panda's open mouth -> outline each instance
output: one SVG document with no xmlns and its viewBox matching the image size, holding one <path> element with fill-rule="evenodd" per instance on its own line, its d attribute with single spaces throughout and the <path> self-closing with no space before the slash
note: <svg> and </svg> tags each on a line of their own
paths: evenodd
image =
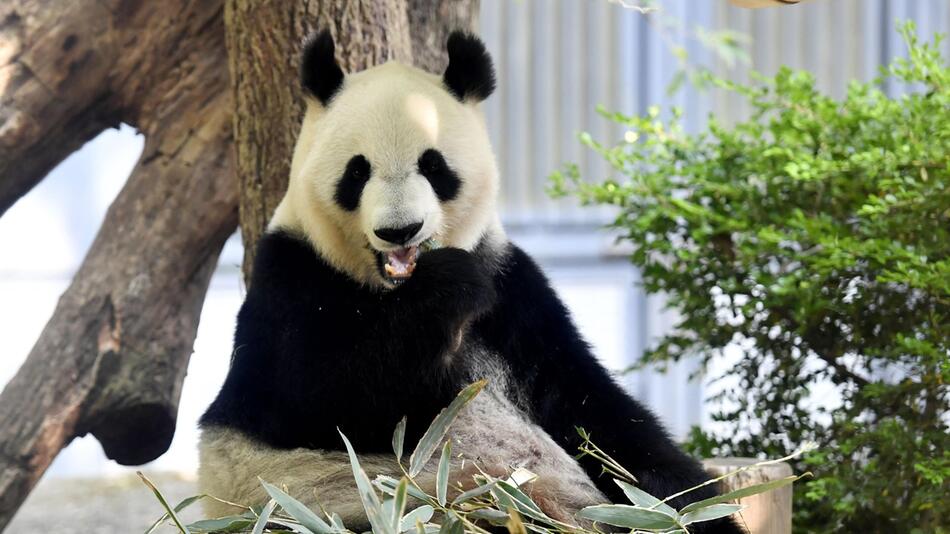
<svg viewBox="0 0 950 534">
<path fill-rule="evenodd" d="M 431 237 L 418 244 L 386 251 L 375 251 L 380 273 L 389 281 L 398 283 L 406 280 L 413 274 L 420 254 L 441 246 L 437 240 Z"/>
<path fill-rule="evenodd" d="M 419 246 L 413 244 L 412 246 L 400 248 L 393 250 L 379 253 L 379 254 L 384 275 L 391 280 L 404 280 L 410 277 L 414 271 L 419 254 Z"/>
</svg>

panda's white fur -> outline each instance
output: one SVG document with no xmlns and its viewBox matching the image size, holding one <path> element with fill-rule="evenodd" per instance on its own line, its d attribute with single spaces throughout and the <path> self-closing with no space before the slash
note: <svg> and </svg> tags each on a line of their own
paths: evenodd
<svg viewBox="0 0 950 534">
<path fill-rule="evenodd" d="M 346 77 L 344 85 L 328 109 L 315 98 L 307 98 L 307 108 L 293 156 L 288 192 L 273 216 L 269 229 L 291 229 L 303 234 L 329 263 L 369 286 L 383 285 L 372 252 L 366 246 L 367 239 L 376 250 L 387 250 L 393 246 L 375 237 L 373 229 L 423 220 L 425 224 L 414 241 L 418 243 L 432 237 L 443 245 L 471 251 L 485 235 L 500 247 L 506 240 L 495 209 L 498 190 L 498 173 L 481 110 L 475 101 L 462 106 L 443 88 L 441 78 L 412 67 L 390 62 Z M 453 168 L 462 169 L 464 186 L 453 203 L 440 204 L 425 178 L 415 171 L 416 156 L 429 146 L 437 146 Z M 343 209 L 334 201 L 334 187 L 353 153 L 365 154 L 373 164 L 372 176 L 362 193 L 359 210 L 354 214 Z"/>
<path fill-rule="evenodd" d="M 551 517 L 566 522 L 576 522 L 575 513 L 585 506 L 605 503 L 606 499 L 579 465 L 541 429 L 524 417 L 523 412 L 509 401 L 499 385 L 503 377 L 494 372 L 496 379 L 463 410 L 447 436 L 453 443 L 451 470 L 450 498 L 474 486 L 474 474 L 485 473 L 504 479 L 517 468 L 525 468 L 539 477 L 524 488 Z M 223 501 L 240 504 L 265 502 L 268 498 L 259 481 L 264 480 L 282 487 L 308 507 L 339 514 L 350 529 L 367 527 L 347 453 L 340 451 L 330 451 L 301 448 L 286 450 L 275 449 L 232 429 L 210 428 L 202 431 L 200 447 L 200 491 L 223 500 L 206 499 L 204 505 L 207 515 L 218 517 L 239 513 L 240 509 Z M 378 475 L 403 476 L 392 454 L 358 454 L 360 463 L 371 479 Z M 437 453 L 414 480 L 430 495 L 435 495 L 436 474 L 438 459 Z"/>
<path fill-rule="evenodd" d="M 444 245 L 471 251 L 478 244 L 500 251 L 507 241 L 496 213 L 498 175 L 483 116 L 477 101 L 462 105 L 445 90 L 440 77 L 397 63 L 388 63 L 348 76 L 329 109 L 315 98 L 309 98 L 293 156 L 288 191 L 271 220 L 269 231 L 290 230 L 306 237 L 323 258 L 338 269 L 369 286 L 385 285 L 366 240 L 378 251 L 391 246 L 372 235 L 375 228 L 425 221 L 416 241 L 432 238 Z M 455 443 L 454 482 L 469 488 L 478 469 L 501 478 L 520 466 L 540 475 L 529 491 L 554 516 L 568 522 L 579 508 L 605 500 L 576 461 L 504 396 L 505 374 L 497 368 L 472 369 L 472 376 L 492 375 L 491 385 L 464 410 L 448 436 Z M 305 504 L 339 513 L 348 525 L 365 521 L 346 453 L 305 449 L 282 450 L 273 448 L 232 429 L 213 427 L 204 429 L 200 438 L 200 491 L 234 503 L 260 503 L 267 500 L 259 478 L 285 487 Z M 463 186 L 456 201 L 441 205 L 425 178 L 415 172 L 415 156 L 429 146 L 437 146 L 453 168 L 462 170 Z M 373 164 L 373 174 L 363 190 L 358 211 L 350 214 L 333 200 L 334 186 L 353 153 L 365 154 Z M 370 454 L 359 457 L 369 475 L 399 473 L 392 454 Z M 235 508 L 217 500 L 206 500 L 206 511 L 215 517 L 235 513 Z M 434 491 L 436 457 L 416 480 L 430 492 Z M 485 360 L 470 354 L 470 361 Z"/>
<path fill-rule="evenodd" d="M 471 487 L 479 470 L 501 479 L 518 467 L 539 475 L 526 489 L 548 515 L 569 523 L 581 507 L 625 498 L 594 458 L 573 459 L 580 442 L 576 427 L 585 427 L 598 445 L 636 476 L 642 489 L 660 497 L 676 494 L 706 479 L 699 463 L 680 452 L 651 413 L 626 394 L 597 361 L 538 266 L 505 236 L 496 213 L 499 178 L 479 102 L 492 92 L 495 77 L 484 45 L 476 37 L 454 34 L 448 39 L 449 66 L 442 78 L 394 62 L 345 76 L 335 63 L 332 40 L 326 32 L 307 43 L 302 81 L 310 94 L 294 153 L 288 190 L 259 245 L 249 292 L 239 315 L 231 367 L 221 391 L 201 420 L 199 484 L 201 491 L 222 500 L 204 500 L 208 514 L 220 517 L 238 511 L 227 502 L 261 506 L 267 499 L 259 479 L 282 486 L 309 507 L 339 514 L 351 530 L 368 526 L 337 428 L 347 432 L 368 475 L 399 475 L 393 454 L 385 452 L 397 420 L 408 415 L 407 435 L 417 436 L 465 383 L 487 378 L 490 385 L 464 409 L 447 436 L 453 441 L 452 492 Z M 441 245 L 418 256 L 418 268 L 399 285 L 383 274 L 379 258 L 431 241 Z M 696 524 L 695 532 L 740 533 L 730 519 Z M 670 501 L 675 507 L 716 494 L 708 486 Z M 416 479 L 430 494 L 435 488 L 435 458 Z M 413 234 L 391 243 L 378 230 L 409 226 Z M 424 157 L 435 151 L 438 164 L 430 168 Z"/>
</svg>

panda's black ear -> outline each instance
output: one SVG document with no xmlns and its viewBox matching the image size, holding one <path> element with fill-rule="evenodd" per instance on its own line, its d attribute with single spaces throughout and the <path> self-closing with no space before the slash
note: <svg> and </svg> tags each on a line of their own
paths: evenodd
<svg viewBox="0 0 950 534">
<path fill-rule="evenodd" d="M 303 88 L 326 106 L 335 93 L 342 87 L 344 79 L 344 72 L 337 63 L 334 55 L 335 47 L 332 36 L 328 30 L 313 32 L 304 42 L 301 58 L 300 75 Z"/>
<path fill-rule="evenodd" d="M 453 31 L 449 37 L 447 43 L 447 49 L 449 64 L 443 76 L 443 81 L 447 89 L 462 101 L 469 99 L 481 101 L 491 95 L 495 88 L 495 74 L 491 58 L 481 40 L 476 36 L 460 31 Z"/>
</svg>

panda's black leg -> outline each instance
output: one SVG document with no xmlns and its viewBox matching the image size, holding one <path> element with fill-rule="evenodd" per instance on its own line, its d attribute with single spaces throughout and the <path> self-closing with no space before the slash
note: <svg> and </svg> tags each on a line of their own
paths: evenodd
<svg viewBox="0 0 950 534">
<path fill-rule="evenodd" d="M 640 488 L 661 499 L 700 484 L 709 478 L 698 462 L 681 451 L 652 413 L 628 395 L 596 359 L 574 325 L 567 310 L 534 262 L 514 246 L 508 261 L 496 279 L 498 302 L 492 312 L 477 324 L 478 333 L 496 350 L 505 357 L 516 383 L 513 387 L 524 393 L 535 421 L 568 453 L 576 454 L 583 440 L 576 429 L 583 428 L 590 436 L 591 441 L 637 477 Z M 581 458 L 581 464 L 602 492 L 616 502 L 627 502 L 620 489 L 608 475 L 601 476 L 602 464 L 592 457 Z M 708 486 L 674 499 L 671 503 L 676 508 L 715 495 L 715 488 Z M 729 520 L 700 527 L 709 532 L 737 533 L 742 531 Z"/>
</svg>

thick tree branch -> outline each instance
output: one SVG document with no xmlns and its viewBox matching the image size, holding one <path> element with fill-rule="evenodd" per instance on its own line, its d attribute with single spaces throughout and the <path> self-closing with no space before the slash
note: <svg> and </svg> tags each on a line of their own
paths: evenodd
<svg viewBox="0 0 950 534">
<path fill-rule="evenodd" d="M 185 59 L 190 53 L 209 53 L 204 48 L 190 48 L 191 42 L 216 25 L 220 28 L 221 0 L 172 0 L 157 2 L 78 0 L 59 2 L 36 0 L 5 0 L 0 6 L 0 216 L 18 199 L 43 179 L 54 166 L 106 128 L 125 122 L 141 128 L 159 102 L 183 74 L 180 69 L 188 64 Z"/>
<path fill-rule="evenodd" d="M 226 93 L 205 102 L 193 133 L 182 141 L 176 138 L 174 152 L 164 153 L 165 138 L 150 142 L 146 153 L 112 207 L 86 259 L 20 371 L 0 394 L 0 529 L 61 449 L 74 437 L 91 431 L 101 442 L 107 455 L 121 463 L 136 464 L 152 460 L 167 449 L 174 431 L 178 400 L 206 289 L 222 245 L 237 224 L 237 196 L 230 159 L 230 115 Z"/>
<path fill-rule="evenodd" d="M 47 174 L 57 163 L 105 128 L 119 123 L 117 111 L 108 100 L 109 85 L 103 83 L 111 69 L 108 52 L 116 45 L 109 41 L 108 23 L 111 17 L 106 8 L 94 1 L 58 2 L 40 2 L 28 0 L 9 0 L 0 5 L 0 215 Z M 69 20 L 70 24 L 61 24 L 62 19 Z"/>
<path fill-rule="evenodd" d="M 0 531 L 61 448 L 77 436 L 90 432 L 100 440 L 107 455 L 123 464 L 144 463 L 165 452 L 173 435 L 180 392 L 207 286 L 222 246 L 237 224 L 237 195 L 231 150 L 231 105 L 228 87 L 221 8 L 212 2 L 170 2 L 116 2 L 109 14 L 109 27 L 123 27 L 125 36 L 145 27 L 148 20 L 158 35 L 142 35 L 111 62 L 110 83 L 120 83 L 126 90 L 109 96 L 124 118 L 147 134 L 146 148 L 135 170 L 109 210 L 90 251 L 22 368 L 0 394 Z M 179 10 L 156 19 L 150 5 Z M 30 150 L 21 150 L 18 157 L 30 157 Z"/>
<path fill-rule="evenodd" d="M 0 7 L 0 215 L 63 158 L 106 127 L 127 121 L 147 135 L 145 154 L 109 212 L 92 247 L 23 367 L 0 394 L 0 531 L 62 447 L 79 434 L 94 433 L 109 456 L 123 463 L 143 463 L 166 451 L 174 429 L 177 405 L 204 295 L 220 249 L 237 222 L 237 186 L 244 193 L 241 208 L 245 242 L 250 253 L 286 186 L 290 154 L 302 110 L 295 65 L 299 43 L 314 25 L 333 30 L 343 66 L 352 72 L 390 59 L 411 61 L 409 17 L 418 22 L 412 33 L 443 35 L 464 23 L 464 9 L 474 16 L 478 2 L 469 0 L 452 12 L 447 0 L 389 0 L 378 2 L 251 2 L 228 0 L 228 45 L 235 103 L 230 103 L 220 1 L 170 0 L 161 3 L 118 0 L 78 0 L 66 4 L 32 0 L 10 0 Z M 437 73 L 444 65 L 441 41 L 420 65 Z M 233 181 L 230 153 L 232 120 L 241 171 L 239 185 Z M 417 9 L 432 8 L 446 17 L 427 17 Z"/>
</svg>

